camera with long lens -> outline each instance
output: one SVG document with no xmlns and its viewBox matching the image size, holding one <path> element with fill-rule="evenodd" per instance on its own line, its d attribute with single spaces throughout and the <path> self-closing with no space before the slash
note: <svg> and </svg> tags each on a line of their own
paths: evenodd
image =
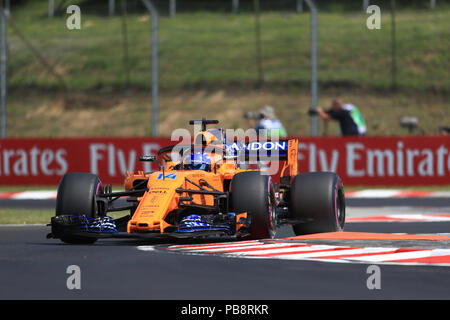
<svg viewBox="0 0 450 320">
<path fill-rule="evenodd" d="M 414 133 L 412 132 L 418 130 L 422 135 L 426 133 L 425 132 L 419 125 L 419 119 L 416 117 L 405 116 L 400 118 L 399 123 L 401 127 L 406 128 L 408 129 L 409 133 Z"/>
<path fill-rule="evenodd" d="M 415 130 L 419 126 L 419 122 L 417 117 L 410 117 L 404 116 L 406 117 L 401 117 L 399 122 L 401 127 L 407 128 L 408 129 L 410 133 Z"/>
</svg>

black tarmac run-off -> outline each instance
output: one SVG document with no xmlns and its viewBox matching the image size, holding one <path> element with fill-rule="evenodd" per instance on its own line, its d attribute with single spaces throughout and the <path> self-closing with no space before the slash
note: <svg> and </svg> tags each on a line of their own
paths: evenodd
<svg viewBox="0 0 450 320">
<path fill-rule="evenodd" d="M 331 299 L 450 299 L 450 266 L 419 266 L 381 265 L 381 289 L 369 290 L 366 283 L 369 276 L 367 269 L 370 264 L 334 263 L 325 262 L 265 259 L 241 259 L 210 255 L 206 256 L 175 253 L 163 249 L 170 244 L 159 241 L 141 241 L 122 239 L 100 240 L 94 245 L 66 245 L 57 240 L 45 239 L 50 227 L 42 226 L 0 226 L 0 299 Z M 450 232 L 450 222 L 410 222 L 406 223 L 348 223 L 345 231 L 395 233 L 422 233 L 433 234 Z M 310 243 L 339 245 L 449 248 L 448 242 L 421 241 L 399 242 L 309 240 Z M 66 285 L 69 276 L 66 272 L 69 265 L 78 265 L 81 271 L 81 290 L 69 290 Z M 349 207 L 349 214 L 365 215 L 365 209 L 373 213 L 374 208 Z M 282 238 L 294 235 L 288 225 L 279 229 L 277 237 Z M 155 245 L 162 250 L 141 251 L 136 248 L 140 245 Z M 412 207 L 401 212 L 423 212 L 429 210 L 425 207 Z M 449 208 L 430 208 L 433 212 L 450 213 Z M 380 201 L 380 214 L 393 211 L 395 207 L 385 209 Z M 403 205 L 411 204 L 404 200 Z"/>
</svg>

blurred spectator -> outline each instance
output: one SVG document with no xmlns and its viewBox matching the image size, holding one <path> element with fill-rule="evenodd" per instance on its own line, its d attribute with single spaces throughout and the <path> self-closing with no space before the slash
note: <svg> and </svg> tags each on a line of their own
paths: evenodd
<svg viewBox="0 0 450 320">
<path fill-rule="evenodd" d="M 244 118 L 247 119 L 247 127 L 255 129 L 257 126 L 257 124 L 261 118 L 261 115 L 257 112 L 247 112 L 244 114 Z"/>
<path fill-rule="evenodd" d="M 441 135 L 446 136 L 450 135 L 450 127 L 444 126 L 443 126 L 439 127 L 440 136 Z"/>
<path fill-rule="evenodd" d="M 325 120 L 335 120 L 339 122 L 341 133 L 343 135 L 357 135 L 362 136 L 366 134 L 366 129 L 365 122 L 360 112 L 357 107 L 352 104 L 344 104 L 341 97 L 336 97 L 332 102 L 331 108 L 325 112 L 319 105 L 317 108 L 317 114 Z"/>
<path fill-rule="evenodd" d="M 266 130 L 267 136 L 287 137 L 287 133 L 280 120 L 276 118 L 274 108 L 268 105 L 266 105 L 259 110 L 260 118 L 259 122 L 255 129 L 257 130 Z"/>
</svg>

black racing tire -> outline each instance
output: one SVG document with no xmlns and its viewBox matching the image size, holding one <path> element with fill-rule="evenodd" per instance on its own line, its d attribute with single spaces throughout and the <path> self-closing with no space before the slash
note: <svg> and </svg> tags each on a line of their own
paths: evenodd
<svg viewBox="0 0 450 320">
<path fill-rule="evenodd" d="M 103 186 L 98 176 L 90 173 L 81 173 L 75 172 L 64 175 L 59 184 L 57 193 L 56 206 L 56 216 L 63 215 L 85 215 L 93 218 L 97 217 L 99 212 L 95 198 L 96 194 L 103 193 Z M 91 244 L 96 242 L 97 238 L 77 236 L 64 236 L 60 238 L 64 243 L 75 244 Z"/>
<path fill-rule="evenodd" d="M 290 197 L 290 210 L 292 219 L 303 222 L 293 225 L 294 234 L 299 235 L 329 232 L 334 232 L 343 230 L 345 222 L 345 200 L 343 184 L 340 178 L 336 173 L 330 172 L 310 172 L 295 176 L 291 186 Z"/>
<path fill-rule="evenodd" d="M 274 185 L 270 176 L 266 175 L 262 175 L 257 171 L 250 171 L 236 174 L 231 181 L 231 210 L 237 214 L 247 212 L 250 223 L 250 234 L 249 238 L 254 239 L 259 239 L 274 238 L 276 231 L 276 202 Z"/>
</svg>

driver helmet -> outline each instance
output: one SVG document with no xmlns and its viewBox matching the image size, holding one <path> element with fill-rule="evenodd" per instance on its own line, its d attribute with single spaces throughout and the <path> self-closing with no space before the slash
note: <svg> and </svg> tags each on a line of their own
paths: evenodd
<svg viewBox="0 0 450 320">
<path fill-rule="evenodd" d="M 190 156 L 190 164 L 187 168 L 194 170 L 199 170 L 210 171 L 211 169 L 211 161 L 210 157 L 207 153 L 201 152 L 195 152 L 197 153 L 192 153 Z"/>
</svg>

